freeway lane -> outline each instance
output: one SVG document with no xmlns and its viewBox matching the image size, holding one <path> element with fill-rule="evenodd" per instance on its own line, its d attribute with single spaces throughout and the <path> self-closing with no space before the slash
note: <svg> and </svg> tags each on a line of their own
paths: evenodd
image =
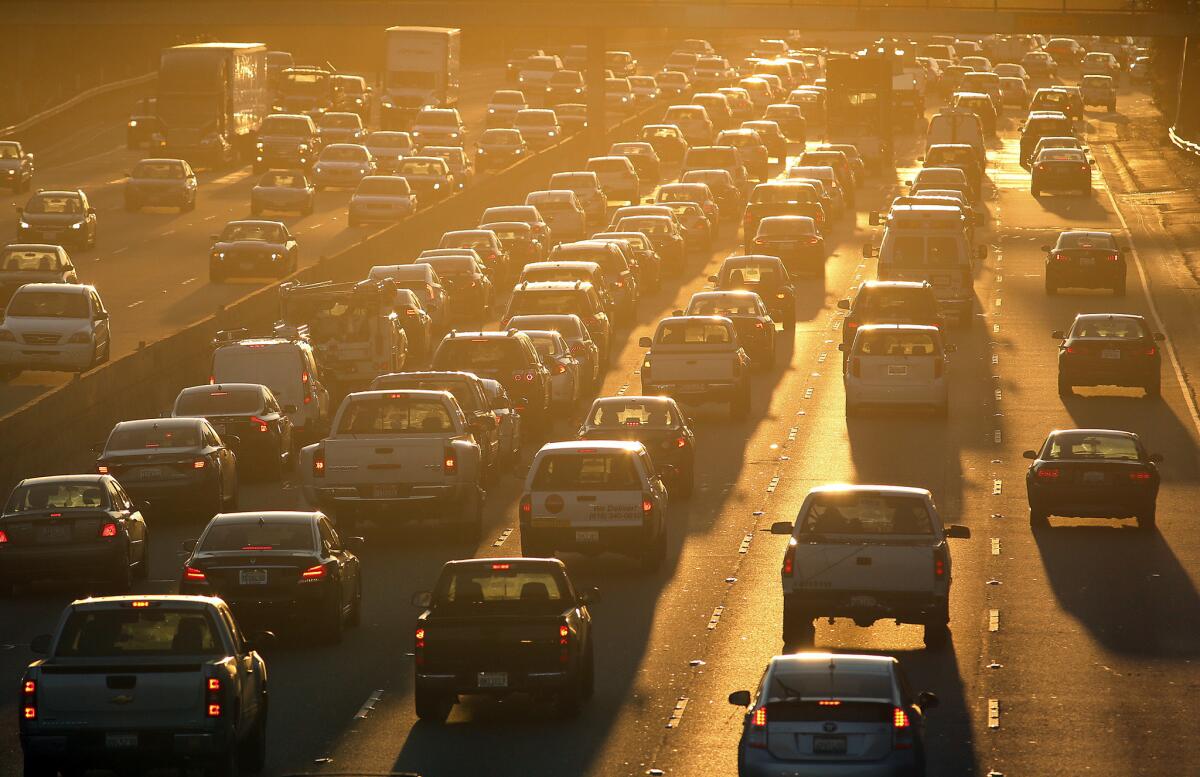
<svg viewBox="0 0 1200 777">
<path fill-rule="evenodd" d="M 977 273 L 978 315 L 969 329 L 955 331 L 950 422 L 925 417 L 869 415 L 846 424 L 838 369 L 836 301 L 862 279 L 874 277 L 874 263 L 859 259 L 859 245 L 871 234 L 860 212 L 858 228 L 837 227 L 824 280 L 802 281 L 796 336 L 782 346 L 777 368 L 757 375 L 751 419 L 731 423 L 720 408 L 698 407 L 698 487 L 694 498 L 673 504 L 670 562 L 650 576 L 617 558 L 567 559 L 580 585 L 598 585 L 598 695 L 577 721 L 563 721 L 521 700 L 461 704 L 443 729 L 415 723 L 411 701 L 411 592 L 427 587 L 444 560 L 466 555 L 499 556 L 519 551 L 515 515 L 518 480 L 501 481 L 489 496 L 484 539 L 477 548 L 435 542 L 416 536 L 370 536 L 364 559 L 367 586 L 363 625 L 335 649 L 286 642 L 268 655 L 274 684 L 268 773 L 415 770 L 427 775 L 532 774 L 638 775 L 659 768 L 669 775 L 732 774 L 740 713 L 724 702 L 729 691 L 754 685 L 767 658 L 781 649 L 777 569 L 785 541 L 762 531 L 774 520 L 790 518 L 808 486 L 831 481 L 881 481 L 929 487 L 949 520 L 972 526 L 974 539 L 954 542 L 953 647 L 937 654 L 924 650 L 916 627 L 818 625 L 817 647 L 899 654 L 919 688 L 935 690 L 943 702 L 930 719 L 931 774 L 1052 774 L 1071 766 L 1097 775 L 1176 774 L 1178 764 L 1197 760 L 1187 723 L 1196 709 L 1195 637 L 1189 626 L 1200 612 L 1191 571 L 1200 565 L 1200 549 L 1186 521 L 1196 497 L 1195 430 L 1172 371 L 1164 371 L 1163 401 L 1150 404 L 1126 392 L 1088 392 L 1063 404 L 1055 392 L 1052 330 L 1081 310 L 1147 311 L 1133 273 L 1127 299 L 1072 293 L 1046 299 L 1041 286 L 1041 245 L 1068 224 L 1120 229 L 1120 221 L 1100 185 L 1090 200 L 1062 197 L 1033 202 L 1013 155 L 1014 135 L 1010 121 L 992 152 L 991 176 L 1000 190 L 987 204 L 993 221 L 980 237 L 993 248 Z M 1056 424 L 1133 428 L 1166 457 L 1158 535 L 1145 536 L 1117 523 L 1055 520 L 1055 529 L 1032 536 L 1025 515 L 1022 449 L 1036 446 Z M 702 278 L 736 245 L 728 230 L 712 256 L 692 258 L 685 281 L 648 299 L 605 381 L 604 393 L 637 389 L 638 336 L 703 285 Z M 32 636 L 49 628 L 72 589 L 41 587 L 1 606 L 0 676 L 17 678 Z M 151 588 L 169 591 L 179 567 L 174 548 L 200 525 L 156 520 Z M 902 144 L 899 173 L 869 182 L 861 207 L 885 205 L 915 160 L 915 137 Z M 242 489 L 246 509 L 301 506 L 297 490 L 258 483 Z M 11 725 L 0 736 L 0 776 L 14 775 L 18 752 Z M 1096 140 L 1112 139 L 1106 120 L 1092 116 Z M 0 697 L 0 717 L 15 715 L 10 697 Z M 565 419 L 553 431 L 563 437 L 575 428 Z"/>
</svg>

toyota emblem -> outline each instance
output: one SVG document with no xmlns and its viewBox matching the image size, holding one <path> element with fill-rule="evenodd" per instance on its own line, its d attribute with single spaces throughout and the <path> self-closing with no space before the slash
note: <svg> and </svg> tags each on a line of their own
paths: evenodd
<svg viewBox="0 0 1200 777">
<path fill-rule="evenodd" d="M 833 722 L 825 722 L 823 725 L 823 730 L 827 733 L 831 733 L 837 731 L 837 724 Z"/>
</svg>

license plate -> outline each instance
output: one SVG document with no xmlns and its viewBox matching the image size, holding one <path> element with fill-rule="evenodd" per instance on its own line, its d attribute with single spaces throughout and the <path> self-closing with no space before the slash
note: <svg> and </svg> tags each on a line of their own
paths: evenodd
<svg viewBox="0 0 1200 777">
<path fill-rule="evenodd" d="M 599 530 L 579 530 L 575 532 L 576 542 L 583 543 L 594 543 L 599 542 Z"/>
<path fill-rule="evenodd" d="M 374 498 L 397 498 L 399 494 L 399 488 L 394 485 L 378 485 L 374 487 Z"/>
<path fill-rule="evenodd" d="M 888 365 L 888 376 L 905 376 L 908 374 L 906 365 Z"/>
<path fill-rule="evenodd" d="M 157 467 L 146 467 L 148 468 L 143 468 L 138 471 L 138 475 L 140 479 L 156 479 L 162 477 L 162 469 Z"/>
<path fill-rule="evenodd" d="M 1105 478 L 1103 471 L 1088 471 L 1083 473 L 1083 481 L 1092 483 L 1103 482 Z"/>
<path fill-rule="evenodd" d="M 1095 257 L 1080 257 L 1079 262 L 1080 266 L 1090 267 L 1095 265 Z"/>
<path fill-rule="evenodd" d="M 105 738 L 105 746 L 109 749 L 129 749 L 138 747 L 138 735 L 135 733 L 106 733 Z"/>
<path fill-rule="evenodd" d="M 37 536 L 39 541 L 44 542 L 62 542 L 69 541 L 71 537 L 71 527 L 68 525 L 49 525 L 40 527 Z"/>
<path fill-rule="evenodd" d="M 1121 351 L 1118 349 L 1104 349 L 1101 355 L 1103 359 L 1107 359 L 1118 360 L 1121 358 Z"/>
<path fill-rule="evenodd" d="M 264 569 L 244 569 L 239 571 L 239 584 L 244 585 L 266 585 L 268 582 L 268 571 Z"/>
<path fill-rule="evenodd" d="M 877 603 L 876 597 L 871 596 L 858 595 L 850 597 L 850 602 L 851 607 L 861 608 L 862 607 L 874 607 Z"/>
<path fill-rule="evenodd" d="M 827 736 L 817 735 L 813 737 L 813 752 L 817 754 L 845 754 L 847 751 L 847 741 L 845 736 Z"/>
<path fill-rule="evenodd" d="M 477 674 L 477 687 L 482 688 L 504 688 L 508 687 L 508 677 L 507 673 L 501 672 L 481 672 Z"/>
</svg>

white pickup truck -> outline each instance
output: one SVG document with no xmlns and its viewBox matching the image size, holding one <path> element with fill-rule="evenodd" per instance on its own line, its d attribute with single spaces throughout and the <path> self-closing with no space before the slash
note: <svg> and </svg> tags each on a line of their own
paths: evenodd
<svg viewBox="0 0 1200 777">
<path fill-rule="evenodd" d="M 749 414 L 751 401 L 750 384 L 751 361 L 739 343 L 735 326 L 730 319 L 720 316 L 671 316 L 660 321 L 654 337 L 640 337 L 639 346 L 649 349 L 644 356 L 640 372 L 641 395 L 668 395 L 680 402 L 728 402 L 732 417 L 742 418 Z"/>
<path fill-rule="evenodd" d="M 33 638 L 31 650 L 46 655 L 28 666 L 19 688 L 19 725 L 26 777 L 53 777 L 56 773 L 81 774 L 88 769 L 112 769 L 118 773 L 161 767 L 201 767 L 217 777 L 262 771 L 265 758 L 268 701 L 266 663 L 237 630 L 227 606 L 221 599 L 199 596 L 159 595 L 92 598 L 72 602 L 61 616 L 56 633 Z"/>
<path fill-rule="evenodd" d="M 783 594 L 783 637 L 786 645 L 810 645 L 814 638 L 814 618 L 850 618 L 863 627 L 885 619 L 924 625 L 925 646 L 936 650 L 948 642 L 951 560 L 947 538 L 970 538 L 970 529 L 956 525 L 944 526 L 928 490 L 917 488 L 871 485 L 834 485 L 812 488 L 802 504 L 795 522 L 783 521 L 772 524 L 771 533 L 790 535 L 781 570 Z"/>
<path fill-rule="evenodd" d="M 353 534 L 350 528 L 362 518 L 403 522 L 427 522 L 456 531 L 463 539 L 475 539 L 481 531 L 484 494 L 481 484 L 481 450 L 474 434 L 483 430 L 471 427 L 454 396 L 447 391 L 388 390 L 351 393 L 344 399 L 333 421 L 331 436 L 300 451 L 304 494 L 309 503 L 336 519 L 343 534 Z"/>
</svg>

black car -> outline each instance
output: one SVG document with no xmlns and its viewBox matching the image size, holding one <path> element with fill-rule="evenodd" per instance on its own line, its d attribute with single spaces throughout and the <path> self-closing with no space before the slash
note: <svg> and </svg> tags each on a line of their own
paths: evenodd
<svg viewBox="0 0 1200 777">
<path fill-rule="evenodd" d="M 138 162 L 130 173 L 125 185 L 124 198 L 125 209 L 132 212 L 140 210 L 146 206 L 177 206 L 181 212 L 195 210 L 198 185 L 196 176 L 186 159 L 157 159 L 144 159 Z"/>
<path fill-rule="evenodd" d="M 1165 337 L 1160 333 L 1151 331 L 1142 316 L 1129 314 L 1079 314 L 1075 319 L 1069 332 L 1055 331 L 1051 337 L 1060 340 L 1058 360 L 1058 389 L 1061 396 L 1072 396 L 1074 386 L 1131 386 L 1144 388 L 1147 398 L 1158 398 L 1161 392 L 1161 349 L 1158 344 Z"/>
<path fill-rule="evenodd" d="M 1090 195 L 1092 186 L 1092 163 L 1081 150 L 1066 148 L 1050 148 L 1042 151 L 1033 161 L 1031 172 L 1030 192 L 1035 198 L 1047 192 L 1079 192 L 1084 195 Z"/>
<path fill-rule="evenodd" d="M 93 248 L 96 242 L 97 220 L 96 212 L 82 190 L 65 190 L 57 191 L 43 190 L 34 194 L 24 208 L 18 207 L 17 241 L 24 242 L 57 244 L 83 250 Z"/>
<path fill-rule="evenodd" d="M 779 257 L 791 274 L 806 273 L 823 276 L 826 255 L 824 240 L 813 218 L 804 216 L 768 216 L 760 221 L 752 241 L 747 240 L 757 252 Z"/>
<path fill-rule="evenodd" d="M 786 329 L 794 329 L 796 320 L 795 305 L 795 287 L 786 268 L 778 257 L 765 255 L 742 255 L 726 257 L 717 274 L 708 277 L 715 290 L 748 290 L 756 292 L 765 304 L 773 319 L 782 323 Z"/>
<path fill-rule="evenodd" d="M 21 286 L 28 283 L 78 283 L 77 270 L 63 246 L 46 244 L 10 244 L 0 249 L 0 311 L 5 307 L 15 291 Z"/>
<path fill-rule="evenodd" d="M 363 542 L 361 537 L 340 537 L 326 516 L 319 512 L 266 511 L 215 514 L 198 539 L 183 544 L 188 555 L 181 571 L 179 590 L 180 594 L 218 596 L 227 602 L 241 626 L 294 626 L 303 632 L 315 629 L 321 641 L 340 643 L 345 625 L 358 626 L 362 611 L 362 581 L 359 557 Z"/>
<path fill-rule="evenodd" d="M 155 97 L 145 97 L 137 100 L 134 104 L 127 122 L 126 137 L 127 148 L 131 150 L 140 148 L 144 145 L 152 144 L 161 127 L 157 114 Z"/>
<path fill-rule="evenodd" d="M 184 388 L 177 397 L 172 412 L 173 417 L 202 417 L 210 422 L 220 436 L 235 435 L 239 442 L 234 448 L 243 467 L 253 464 L 266 477 L 277 480 L 281 477 L 285 464 L 291 464 L 294 448 L 293 427 L 289 415 L 296 412 L 295 406 L 282 407 L 270 389 L 264 385 L 245 383 L 228 383 Z"/>
<path fill-rule="evenodd" d="M 1108 232 L 1070 230 L 1061 232 L 1054 246 L 1044 245 L 1041 249 L 1047 253 L 1045 262 L 1045 290 L 1048 295 L 1057 294 L 1060 288 L 1110 288 L 1115 296 L 1124 296 L 1126 292 L 1127 263 L 1124 250 L 1118 246 L 1112 234 Z"/>
<path fill-rule="evenodd" d="M 323 143 L 318 128 L 310 116 L 298 114 L 276 114 L 269 115 L 263 120 L 256 142 L 254 164 L 254 171 L 260 173 L 270 169 L 310 169 L 320 153 Z"/>
<path fill-rule="evenodd" d="M 1026 450 L 1023 457 L 1033 460 L 1026 477 L 1031 526 L 1035 529 L 1048 527 L 1048 516 L 1114 518 L 1137 518 L 1139 529 L 1153 529 L 1156 521 L 1156 500 L 1160 479 L 1157 464 L 1163 460 L 1161 455 L 1148 453 L 1136 434 L 1125 431 L 1097 429 L 1053 430 L 1039 451 Z"/>
<path fill-rule="evenodd" d="M 23 479 L 12 491 L 0 519 L 0 593 L 9 596 L 17 585 L 44 579 L 100 580 L 113 585 L 121 592 L 129 592 L 134 579 L 143 579 L 147 576 L 149 539 L 146 523 L 139 508 L 111 475 L 86 475 L 64 475 Z"/>
<path fill-rule="evenodd" d="M 258 220 L 240 220 L 229 222 L 221 233 L 212 235 L 213 245 L 210 251 L 209 270 L 210 282 L 223 283 L 227 278 L 237 276 L 269 276 L 284 277 L 296 271 L 298 264 L 298 243 L 284 223 L 276 221 Z"/>
<path fill-rule="evenodd" d="M 531 427 L 545 427 L 551 423 L 551 379 L 549 370 L 544 366 L 531 339 L 522 332 L 511 329 L 507 331 L 453 332 L 446 335 L 436 350 L 431 362 L 431 369 L 438 371 L 469 371 L 480 377 L 498 381 L 513 398 L 517 410 Z"/>
<path fill-rule="evenodd" d="M 843 321 L 842 332 L 842 342 L 848 351 L 860 326 L 874 324 L 911 324 L 941 327 L 943 322 L 939 312 L 937 299 L 931 284 L 926 281 L 865 281 L 860 287 L 853 300 L 843 299 L 836 304 L 838 308 L 850 312 Z"/>
<path fill-rule="evenodd" d="M 577 590 L 568 577 L 564 563 L 554 558 L 490 558 L 447 561 L 432 591 L 415 593 L 412 604 L 423 609 L 414 626 L 414 703 L 417 716 L 428 723 L 443 723 L 461 693 L 502 697 L 516 692 L 554 700 L 560 716 L 574 715 L 594 691 L 594 656 L 589 595 Z"/>
<path fill-rule="evenodd" d="M 116 424 L 105 443 L 96 447 L 99 454 L 96 465 L 99 473 L 116 477 L 134 498 L 152 501 L 157 506 L 170 503 L 209 515 L 236 508 L 238 496 L 236 457 L 228 444 L 240 444 L 240 439 L 229 434 L 224 442 L 209 422 L 201 418 L 164 418 L 124 421 Z"/>
<path fill-rule="evenodd" d="M 693 493 L 694 476 L 695 436 L 689 419 L 683 415 L 674 399 L 663 396 L 609 396 L 595 399 L 577 434 L 579 440 L 630 440 L 642 442 L 651 455 L 655 465 L 669 485 L 671 496 L 689 497 Z"/>
</svg>

